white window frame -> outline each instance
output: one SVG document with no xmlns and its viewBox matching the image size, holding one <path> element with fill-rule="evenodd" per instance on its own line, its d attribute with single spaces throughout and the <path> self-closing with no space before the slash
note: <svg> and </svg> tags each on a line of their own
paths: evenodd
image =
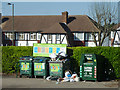
<svg viewBox="0 0 120 90">
<path fill-rule="evenodd" d="M 37 34 L 35 33 L 30 33 L 30 40 L 36 40 L 37 38 Z"/>
<path fill-rule="evenodd" d="M 60 36 L 62 36 L 60 34 L 56 34 L 56 40 L 60 40 Z"/>
<path fill-rule="evenodd" d="M 92 37 L 92 33 L 85 33 L 85 40 L 91 41 L 94 40 L 93 35 Z"/>
<path fill-rule="evenodd" d="M 37 40 L 40 40 L 41 36 L 41 33 L 37 33 Z"/>
<path fill-rule="evenodd" d="M 5 33 L 5 40 L 10 40 L 8 39 L 13 40 L 13 33 Z"/>
<path fill-rule="evenodd" d="M 84 38 L 84 33 L 73 33 L 74 35 L 74 40 L 77 41 L 82 40 L 83 42 Z"/>
<path fill-rule="evenodd" d="M 48 34 L 47 36 L 48 40 L 52 40 L 52 34 Z"/>
<path fill-rule="evenodd" d="M 25 33 L 17 33 L 17 40 L 25 40 Z"/>
</svg>

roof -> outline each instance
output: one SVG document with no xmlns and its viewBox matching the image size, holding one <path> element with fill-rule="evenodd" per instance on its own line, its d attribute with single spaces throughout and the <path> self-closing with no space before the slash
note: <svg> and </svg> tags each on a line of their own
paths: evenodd
<svg viewBox="0 0 120 90">
<path fill-rule="evenodd" d="M 54 24 L 48 29 L 46 27 L 46 30 L 45 28 L 43 32 L 40 33 L 66 33 L 66 32 L 62 26 L 61 23 L 56 23 Z"/>
<path fill-rule="evenodd" d="M 14 31 L 19 32 L 33 32 L 50 33 L 66 33 L 66 30 L 64 29 L 70 29 L 71 32 L 77 32 L 75 31 L 82 32 L 97 32 L 99 31 L 89 18 L 87 15 L 70 15 L 68 18 L 68 24 L 66 24 L 62 23 L 62 15 L 47 15 L 43 16 L 14 16 Z M 2 29 L 5 33 L 5 31 L 9 32 L 7 31 L 12 31 L 12 16 L 3 16 L 2 19 Z"/>
<path fill-rule="evenodd" d="M 93 19 L 89 19 L 91 18 L 86 15 L 75 15 L 77 16 L 73 16 L 71 17 L 75 17 L 75 21 L 74 19 L 69 25 L 68 23 L 68 27 L 69 27 L 71 31 L 76 31 L 89 32 L 98 32 L 99 31 L 97 27 L 93 24 L 91 20 Z"/>
<path fill-rule="evenodd" d="M 120 30 L 120 23 L 115 25 L 113 27 L 114 30 Z"/>
</svg>

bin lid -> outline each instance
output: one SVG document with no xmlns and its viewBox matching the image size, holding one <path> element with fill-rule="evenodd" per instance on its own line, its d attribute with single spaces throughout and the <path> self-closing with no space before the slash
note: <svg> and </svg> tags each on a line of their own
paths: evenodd
<svg viewBox="0 0 120 90">
<path fill-rule="evenodd" d="M 47 61 L 50 63 L 62 63 L 64 61 Z"/>
<path fill-rule="evenodd" d="M 21 59 L 19 60 L 33 60 L 33 57 L 31 56 L 24 56 L 19 58 Z"/>
<path fill-rule="evenodd" d="M 33 60 L 48 60 L 48 58 L 46 57 L 34 57 Z"/>
</svg>

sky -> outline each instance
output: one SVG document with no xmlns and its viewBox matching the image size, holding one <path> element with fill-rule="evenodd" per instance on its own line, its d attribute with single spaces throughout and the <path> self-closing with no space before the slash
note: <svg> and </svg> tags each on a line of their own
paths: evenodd
<svg viewBox="0 0 120 90">
<path fill-rule="evenodd" d="M 69 15 L 87 15 L 91 17 L 92 18 L 91 14 L 90 13 L 90 9 L 92 5 L 96 2 L 103 1 L 103 0 L 84 0 L 84 2 L 81 0 L 69 0 L 69 3 L 68 0 L 23 0 L 25 1 L 21 0 L 3 0 L 1 5 L 0 6 L 2 5 L 1 9 L 2 15 L 3 16 L 12 16 L 12 6 L 8 5 L 9 2 L 13 4 L 14 4 L 14 9 L 15 7 L 14 11 L 15 11 L 14 15 L 17 16 L 33 15 L 62 15 L 62 12 L 67 11 L 68 11 Z M 106 2 L 110 2 L 116 4 L 114 5 L 118 6 L 118 0 L 104 0 L 104 3 Z"/>
<path fill-rule="evenodd" d="M 92 5 L 90 4 L 94 4 L 91 2 L 14 2 L 15 8 L 15 15 L 61 15 L 61 12 L 66 11 L 68 11 L 69 15 L 78 15 L 89 14 L 88 11 L 89 13 L 88 8 Z M 8 16 L 12 14 L 12 7 L 8 5 L 7 6 L 7 2 L 3 2 L 5 3 L 2 3 L 2 12 L 3 16 Z"/>
<path fill-rule="evenodd" d="M 66 11 L 68 11 L 69 15 L 89 15 L 90 17 L 90 11 L 89 13 L 90 7 L 96 2 L 12 2 L 10 3 L 14 4 L 14 9 L 15 7 L 14 11 L 16 12 L 13 14 L 18 16 L 19 15 L 61 15 L 61 12 Z M 12 6 L 8 5 L 8 2 L 2 2 L 2 16 L 11 16 L 12 14 Z M 117 2 L 112 2 L 116 4 L 117 7 Z"/>
<path fill-rule="evenodd" d="M 3 2 L 116 2 L 120 1 L 120 0 L 0 0 Z"/>
</svg>

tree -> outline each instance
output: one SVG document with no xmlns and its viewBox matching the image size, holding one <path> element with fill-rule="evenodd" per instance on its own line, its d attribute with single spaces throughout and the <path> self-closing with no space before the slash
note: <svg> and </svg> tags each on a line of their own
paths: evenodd
<svg viewBox="0 0 120 90">
<path fill-rule="evenodd" d="M 103 43 L 106 37 L 109 37 L 112 29 L 113 29 L 114 23 L 116 22 L 117 18 L 117 7 L 113 4 L 115 3 L 109 3 L 111 2 L 107 3 L 109 2 L 103 3 L 104 2 L 100 2 L 98 3 L 94 3 L 91 7 L 89 11 L 90 11 L 90 15 L 91 13 L 93 20 L 94 18 L 94 23 L 99 30 L 98 35 L 98 42 L 96 38 L 97 37 L 95 33 L 96 32 L 92 32 L 92 35 L 94 39 L 94 44 L 95 42 L 96 46 L 102 46 Z"/>
</svg>

